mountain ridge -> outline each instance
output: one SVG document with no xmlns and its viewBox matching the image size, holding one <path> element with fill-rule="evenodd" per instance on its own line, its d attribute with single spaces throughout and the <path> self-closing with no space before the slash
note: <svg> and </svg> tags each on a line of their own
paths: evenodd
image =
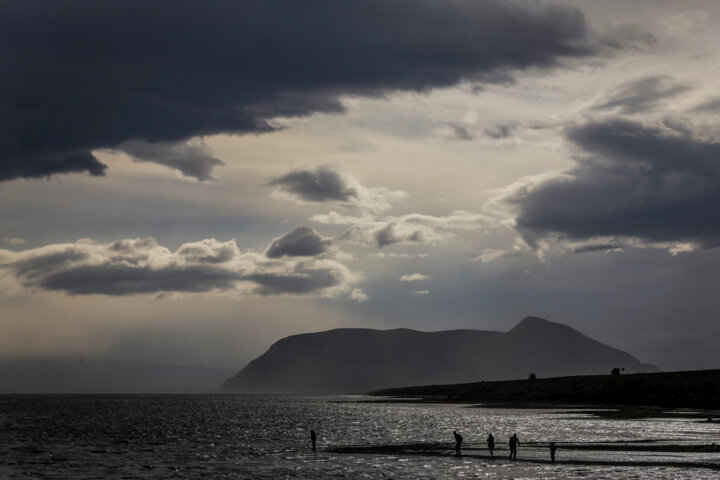
<svg viewBox="0 0 720 480">
<path fill-rule="evenodd" d="M 320 332 L 292 335 L 276 341 L 264 354 L 248 363 L 246 367 L 222 385 L 221 390 L 251 393 L 356 393 L 403 385 L 458 383 L 486 380 L 503 380 L 525 378 L 530 372 L 540 376 L 552 376 L 609 373 L 611 368 L 625 368 L 627 372 L 658 371 L 657 367 L 643 364 L 631 355 L 592 339 L 568 326 L 531 316 L 524 319 L 507 332 L 465 329 L 428 332 L 404 328 L 381 330 L 365 328 L 340 328 Z"/>
</svg>

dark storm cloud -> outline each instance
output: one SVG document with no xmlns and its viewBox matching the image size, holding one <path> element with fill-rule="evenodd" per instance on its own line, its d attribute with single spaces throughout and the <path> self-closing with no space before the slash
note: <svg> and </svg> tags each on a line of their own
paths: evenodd
<svg viewBox="0 0 720 480">
<path fill-rule="evenodd" d="M 620 113 L 629 114 L 640 113 L 654 109 L 662 102 L 677 96 L 692 89 L 691 86 L 677 82 L 673 78 L 666 76 L 651 76 L 624 83 L 612 90 L 600 104 L 594 106 L 594 110 L 617 109 Z"/>
<path fill-rule="evenodd" d="M 716 219 L 720 217 L 720 143 L 693 136 L 691 126 L 669 128 L 665 125 L 650 126 L 623 119 L 616 118 L 597 122 L 591 122 L 567 129 L 566 136 L 584 152 L 577 159 L 577 165 L 563 176 L 544 181 L 525 192 L 515 192 L 514 201 L 521 207 L 516 226 L 530 244 L 534 244 L 541 237 L 557 234 L 573 240 L 582 240 L 601 237 L 610 238 L 619 237 L 634 238 L 653 243 L 674 242 L 690 242 L 706 248 L 720 246 L 720 225 Z"/>
<path fill-rule="evenodd" d="M 348 202 L 359 195 L 357 189 L 349 185 L 344 177 L 332 167 L 326 166 L 321 166 L 315 169 L 298 169 L 282 176 L 271 179 L 269 185 L 279 186 L 281 190 L 305 201 L 319 202 L 332 201 L 339 201 Z"/>
<path fill-rule="evenodd" d="M 149 143 L 138 140 L 123 143 L 119 148 L 133 158 L 137 162 L 151 162 L 169 167 L 180 171 L 184 176 L 193 177 L 202 181 L 213 179 L 211 174 L 213 167 L 225 164 L 218 159 L 214 158 L 207 147 L 202 144 L 190 144 L 185 142 L 175 143 L 167 143 L 163 142 Z"/>
<path fill-rule="evenodd" d="M 341 293 L 350 293 L 350 286 L 357 278 L 341 263 L 328 259 L 310 259 L 299 262 L 286 259 L 273 260 L 254 252 L 240 252 L 234 241 L 222 242 L 211 239 L 184 244 L 174 252 L 160 245 L 153 238 L 120 240 L 109 244 L 99 244 L 86 240 L 71 244 L 52 245 L 21 251 L 0 250 L 0 268 L 9 271 L 19 283 L 29 288 L 63 292 L 73 295 L 97 294 L 118 296 L 148 294 L 229 291 L 243 294 L 252 293 L 264 295 L 287 294 L 309 294 L 331 296 Z"/>
<path fill-rule="evenodd" d="M 562 59 L 596 55 L 604 47 L 590 37 L 582 12 L 572 7 L 542 6 L 533 2 L 440 0 L 310 0 L 301 2 L 286 0 L 201 2 L 181 0 L 99 2 L 94 0 L 32 1 L 0 3 L 0 173 L 0 180 L 74 172 L 102 175 L 107 168 L 90 153 L 95 149 L 121 149 L 127 141 L 170 144 L 209 134 L 273 131 L 270 119 L 344 110 L 337 96 L 344 94 L 376 96 L 398 90 L 421 91 L 450 86 L 462 80 L 491 81 L 499 74 L 505 82 L 511 81 L 513 72 L 532 67 L 552 67 Z M 155 153 L 138 158 L 180 169 L 186 175 L 207 179 L 215 163 L 202 156 L 197 167 Z"/>
<path fill-rule="evenodd" d="M 277 258 L 285 256 L 315 256 L 324 253 L 331 243 L 331 240 L 323 237 L 316 231 L 306 226 L 300 226 L 280 237 L 274 239 L 265 253 L 268 258 Z"/>
</svg>

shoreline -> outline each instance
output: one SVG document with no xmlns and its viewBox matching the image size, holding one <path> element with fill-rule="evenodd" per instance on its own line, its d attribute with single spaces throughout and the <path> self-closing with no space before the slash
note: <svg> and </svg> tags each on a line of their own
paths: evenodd
<svg viewBox="0 0 720 480">
<path fill-rule="evenodd" d="M 556 465 L 614 466 L 637 467 L 664 467 L 710 469 L 720 472 L 720 460 L 697 459 L 690 457 L 686 460 L 677 460 L 678 456 L 671 454 L 686 453 L 691 454 L 720 452 L 720 446 L 711 444 L 684 445 L 680 444 L 652 445 L 641 445 L 636 441 L 630 442 L 600 442 L 596 443 L 580 442 L 557 442 L 557 457 L 555 463 L 549 459 L 548 442 L 528 442 L 521 445 L 518 459 L 510 460 L 506 457 L 509 451 L 507 447 L 495 449 L 496 455 L 492 458 L 487 452 L 487 448 L 471 444 L 462 449 L 463 454 L 459 457 L 455 455 L 453 445 L 449 443 L 418 443 L 363 445 L 329 446 L 322 450 L 329 453 L 358 455 L 408 456 L 439 457 L 479 460 L 494 463 L 526 463 Z M 659 453 L 668 453 L 668 460 L 628 458 L 579 458 L 574 455 L 563 458 L 563 452 L 589 452 L 596 453 L 603 452 L 638 454 L 645 452 L 655 457 Z"/>
</svg>

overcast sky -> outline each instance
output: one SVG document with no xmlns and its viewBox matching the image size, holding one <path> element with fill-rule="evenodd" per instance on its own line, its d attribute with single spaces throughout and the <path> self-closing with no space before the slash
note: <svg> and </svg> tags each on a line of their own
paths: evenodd
<svg viewBox="0 0 720 480">
<path fill-rule="evenodd" d="M 0 360 L 64 356 L 240 368 L 282 336 L 339 327 L 508 330 L 528 314 L 560 322 L 667 370 L 720 367 L 720 296 L 717 292 L 720 255 L 720 5 L 714 1 L 531 1 L 411 0 L 117 1 L 0 1 L 0 290 Z"/>
</svg>

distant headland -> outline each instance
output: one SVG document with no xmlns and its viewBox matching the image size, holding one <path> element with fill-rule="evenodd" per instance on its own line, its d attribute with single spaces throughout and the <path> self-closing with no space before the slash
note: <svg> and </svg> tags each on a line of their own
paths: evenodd
<svg viewBox="0 0 720 480">
<path fill-rule="evenodd" d="M 222 385 L 221 391 L 251 393 L 360 393 L 386 388 L 408 385 L 457 384 L 470 382 L 524 379 L 532 375 L 537 378 L 563 376 L 608 374 L 615 368 L 624 373 L 658 372 L 656 367 L 642 363 L 630 354 L 598 342 L 565 325 L 534 317 L 527 317 L 507 332 L 468 330 L 425 332 L 407 329 L 382 330 L 364 329 L 340 329 L 290 336 L 277 341 L 267 351 Z"/>
<path fill-rule="evenodd" d="M 576 376 L 508 381 L 480 382 L 450 385 L 435 385 L 395 388 L 373 391 L 372 395 L 407 397 L 436 401 L 479 402 L 486 404 L 498 403 L 517 406 L 530 403 L 552 405 L 604 405 L 642 407 L 691 408 L 715 410 L 720 404 L 720 370 L 693 371 L 586 376 Z M 656 411 L 652 416 L 659 416 Z"/>
</svg>

